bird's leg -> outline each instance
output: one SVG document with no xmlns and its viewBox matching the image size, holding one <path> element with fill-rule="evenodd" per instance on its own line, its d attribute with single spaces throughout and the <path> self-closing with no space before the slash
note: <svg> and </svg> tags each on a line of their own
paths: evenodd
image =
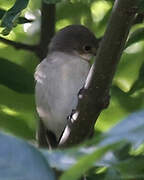
<svg viewBox="0 0 144 180">
<path fill-rule="evenodd" d="M 47 130 L 47 129 L 43 123 L 41 119 L 39 119 L 39 123 L 38 127 L 37 134 L 38 143 L 39 147 L 51 149 L 56 147 L 58 144 L 58 143 L 55 136 L 51 131 Z"/>
<path fill-rule="evenodd" d="M 48 147 L 49 145 L 48 141 L 47 140 L 45 135 L 46 133 L 46 129 L 41 119 L 39 117 L 39 120 L 37 132 L 36 136 L 38 137 L 36 137 L 38 141 L 38 146 L 41 147 Z"/>
</svg>

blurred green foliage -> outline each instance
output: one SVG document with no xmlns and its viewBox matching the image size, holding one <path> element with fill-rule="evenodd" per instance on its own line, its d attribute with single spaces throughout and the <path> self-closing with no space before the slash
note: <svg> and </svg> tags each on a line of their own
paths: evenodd
<svg viewBox="0 0 144 180">
<path fill-rule="evenodd" d="M 34 81 L 33 76 L 36 66 L 39 62 L 39 60 L 34 53 L 22 50 L 18 50 L 10 46 L 0 42 L 0 129 L 3 131 L 8 132 L 17 136 L 31 140 L 35 138 L 36 121 L 37 113 L 36 115 L 33 89 L 34 91 Z M 116 73 L 111 90 L 111 101 L 109 107 L 102 112 L 96 124 L 96 138 L 97 136 L 97 132 L 104 132 L 105 131 L 127 117 L 130 113 L 144 109 L 144 23 L 142 22 L 138 24 L 134 24 L 131 29 L 128 41 Z M 0 0 L 0 21 L 1 23 L 0 32 L 7 32 L 0 36 L 7 35 L 6 38 L 11 40 L 28 44 L 37 44 L 40 36 L 40 0 L 30 1 L 26 9 L 24 9 L 29 1 Z M 83 24 L 92 30 L 97 37 L 103 37 L 112 8 L 114 0 L 75 0 L 65 1 L 63 0 L 56 4 L 56 25 L 55 27 L 56 31 L 70 24 Z M 126 157 L 127 161 L 121 161 L 113 166 L 113 164 L 107 166 L 104 164 L 107 170 L 101 171 L 105 173 L 98 173 L 99 168 L 95 167 L 93 172 L 89 171 L 91 180 L 96 178 L 101 179 L 115 179 L 119 176 L 129 177 L 131 172 L 135 175 L 142 170 L 135 172 L 133 167 L 130 167 L 129 164 L 135 163 L 139 157 L 130 157 L 129 146 L 124 146 L 121 151 L 116 152 L 120 158 Z M 118 127 L 122 129 L 124 127 L 128 129 L 130 125 L 128 123 Z M 109 145 L 104 151 L 100 149 L 98 152 L 103 153 L 109 149 Z M 78 168 L 84 168 L 84 171 L 89 169 L 89 167 L 80 167 Z M 67 174 L 61 179 L 63 180 L 68 178 Z M 91 155 L 91 158 L 97 160 L 95 156 Z M 141 161 L 141 167 L 144 160 L 142 156 Z M 134 123 L 136 116 L 132 123 L 137 125 L 137 121 Z M 74 173 L 76 166 L 74 170 L 70 171 L 70 173 Z M 144 6 L 142 2 L 141 12 Z M 78 164 L 85 162 L 85 159 Z M 14 6 L 14 2 L 19 3 Z M 20 13 L 19 12 L 23 9 L 25 10 Z M 13 13 L 12 17 L 9 13 Z M 131 136 L 131 134 L 127 134 L 127 136 Z M 100 158 L 102 154 L 98 154 Z M 45 0 L 49 3 L 51 1 Z"/>
<path fill-rule="evenodd" d="M 134 179 L 136 180 L 143 179 L 144 175 L 144 154 L 143 156 L 144 148 L 143 144 L 139 149 L 139 145 L 143 143 L 144 139 L 144 123 L 143 119 L 144 115 L 144 112 L 133 113 L 133 114 L 110 130 L 108 133 L 104 133 L 96 137 L 85 143 L 85 145 L 69 149 L 61 150 L 59 149 L 51 151 L 40 149 L 39 150 L 25 141 L 21 140 L 17 138 L 0 133 L 0 144 L 2 144 L 0 151 L 1 158 L 0 165 L 0 180 L 6 179 L 11 180 L 19 179 L 26 180 L 34 179 L 38 180 L 42 179 L 45 180 L 55 180 L 54 174 L 52 171 L 52 167 L 58 171 L 65 171 L 60 178 L 60 180 L 78 180 L 84 173 L 88 180 L 94 180 L 96 179 L 101 180 L 105 180 Z M 20 155 L 19 161 L 17 159 Z"/>
</svg>

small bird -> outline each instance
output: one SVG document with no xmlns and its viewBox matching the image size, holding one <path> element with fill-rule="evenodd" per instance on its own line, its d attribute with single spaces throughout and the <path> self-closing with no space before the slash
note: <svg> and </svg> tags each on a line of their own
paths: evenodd
<svg viewBox="0 0 144 180">
<path fill-rule="evenodd" d="M 79 91 L 83 88 L 84 84 L 91 66 L 91 58 L 96 55 L 96 52 L 98 47 L 99 41 L 89 29 L 82 25 L 70 25 L 58 31 L 52 39 L 49 45 L 49 49 L 47 57 L 37 66 L 35 74 L 36 85 L 35 90 L 36 108 L 40 119 L 38 133 L 39 146 L 56 147 L 58 144 L 65 128 L 67 124 L 67 118 L 72 112 L 76 108 L 78 101 L 78 95 Z"/>
</svg>

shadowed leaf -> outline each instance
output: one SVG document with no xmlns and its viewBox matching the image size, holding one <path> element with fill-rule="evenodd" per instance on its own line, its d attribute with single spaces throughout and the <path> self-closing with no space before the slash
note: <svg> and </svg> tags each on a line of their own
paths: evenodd
<svg viewBox="0 0 144 180">
<path fill-rule="evenodd" d="M 34 21 L 32 20 L 30 20 L 24 17 L 18 17 L 17 22 L 19 24 L 30 23 Z M 0 20 L 6 12 L 5 10 L 1 9 L 0 10 Z"/>
<path fill-rule="evenodd" d="M 138 79 L 137 79 L 128 93 L 130 95 L 139 90 L 143 88 L 144 88 L 144 65 L 143 63 L 140 69 Z"/>
<path fill-rule="evenodd" d="M 137 30 L 131 34 L 129 38 L 127 43 L 126 44 L 125 48 L 126 48 L 134 43 L 138 42 L 142 40 L 144 40 L 144 28 L 141 28 Z"/>
<path fill-rule="evenodd" d="M 46 3 L 51 4 L 55 4 L 59 2 L 61 2 L 61 0 L 42 0 Z"/>
<path fill-rule="evenodd" d="M 26 8 L 29 1 L 30 0 L 16 0 L 15 4 L 5 13 L 2 19 L 1 26 L 2 27 L 4 27 L 4 30 L 2 32 L 3 35 L 8 35 L 12 29 L 17 23 L 16 20 L 17 20 L 19 16 L 21 11 Z"/>
<path fill-rule="evenodd" d="M 33 75 L 28 72 L 22 67 L 9 61 L 5 59 L 0 58 L 0 84 L 4 85 L 11 89 L 20 93 L 33 93 L 34 91 L 34 80 Z"/>
</svg>

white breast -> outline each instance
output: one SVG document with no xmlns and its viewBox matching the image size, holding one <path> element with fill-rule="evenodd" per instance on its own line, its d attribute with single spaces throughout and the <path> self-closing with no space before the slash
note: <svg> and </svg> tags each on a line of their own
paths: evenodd
<svg viewBox="0 0 144 180">
<path fill-rule="evenodd" d="M 65 54 L 60 52 L 56 52 L 52 54 L 51 54 L 39 64 L 36 70 L 35 76 L 36 82 L 37 80 L 36 87 L 36 104 L 38 113 L 40 117 L 43 121 L 46 127 L 53 132 L 54 132 L 58 140 L 65 127 L 67 122 L 67 118 L 71 113 L 72 109 L 75 109 L 77 105 L 77 95 L 79 91 L 83 86 L 84 84 L 90 67 L 88 63 L 79 57 L 77 56 L 70 56 L 69 54 Z"/>
</svg>

